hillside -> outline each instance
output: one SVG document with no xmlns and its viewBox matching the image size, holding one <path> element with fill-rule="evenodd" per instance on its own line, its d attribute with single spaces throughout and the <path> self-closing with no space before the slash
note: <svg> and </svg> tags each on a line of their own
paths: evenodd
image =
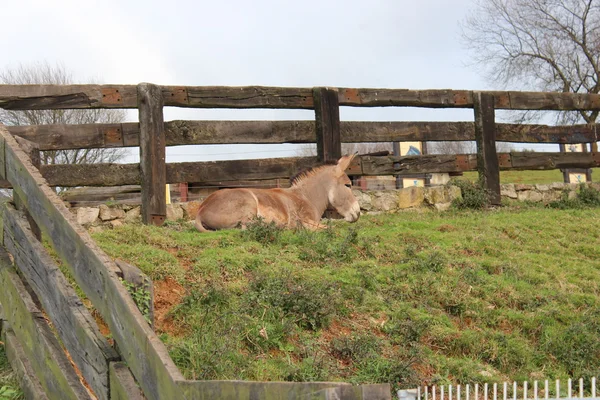
<svg viewBox="0 0 600 400">
<path fill-rule="evenodd" d="M 172 223 L 160 228 L 131 224 L 92 235 L 109 254 L 138 265 L 156 281 L 157 328 L 177 365 L 189 379 L 302 380 L 341 380 L 353 382 L 390 382 L 404 388 L 423 384 L 493 382 L 507 379 L 514 380 L 590 376 L 600 369 L 600 209 L 559 210 L 537 207 L 514 206 L 493 211 L 410 212 L 388 215 L 366 216 L 352 226 L 340 220 L 321 233 L 280 231 L 262 223 L 245 232 L 233 231 L 199 234 L 187 224 Z"/>
</svg>

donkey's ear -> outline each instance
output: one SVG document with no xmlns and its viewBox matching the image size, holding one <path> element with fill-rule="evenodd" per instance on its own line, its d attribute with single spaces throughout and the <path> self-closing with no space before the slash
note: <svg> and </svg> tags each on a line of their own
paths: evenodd
<svg viewBox="0 0 600 400">
<path fill-rule="evenodd" d="M 342 157 L 338 160 L 337 165 L 342 172 L 344 172 L 349 166 L 352 161 L 356 155 L 356 152 L 355 154 L 347 155 Z"/>
</svg>

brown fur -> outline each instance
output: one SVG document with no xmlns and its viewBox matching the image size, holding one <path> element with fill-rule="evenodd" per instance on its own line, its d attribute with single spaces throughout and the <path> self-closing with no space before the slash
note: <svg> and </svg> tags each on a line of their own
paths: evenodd
<svg viewBox="0 0 600 400">
<path fill-rule="evenodd" d="M 310 229 L 316 229 L 324 227 L 320 224 L 321 217 L 327 206 L 333 206 L 349 221 L 355 222 L 361 213 L 357 202 L 349 188 L 350 180 L 344 172 L 354 156 L 342 157 L 335 165 L 325 165 L 313 168 L 300 174 L 293 179 L 292 187 L 285 189 L 256 189 L 252 188 L 236 189 L 226 189 L 215 192 L 206 198 L 199 209 L 195 223 L 196 228 L 202 232 L 209 230 L 228 229 L 240 226 L 244 228 L 247 223 L 258 217 L 262 217 L 267 222 L 274 222 L 278 225 L 289 228 L 294 228 L 300 225 Z"/>
</svg>

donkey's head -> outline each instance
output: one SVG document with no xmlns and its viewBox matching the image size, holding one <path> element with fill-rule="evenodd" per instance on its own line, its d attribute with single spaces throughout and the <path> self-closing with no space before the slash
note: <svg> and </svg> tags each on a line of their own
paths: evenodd
<svg viewBox="0 0 600 400">
<path fill-rule="evenodd" d="M 352 192 L 351 187 L 352 183 L 345 171 L 348 167 L 355 156 L 353 154 L 348 156 L 344 156 L 338 160 L 337 164 L 331 170 L 333 174 L 332 181 L 333 182 L 328 189 L 328 199 L 329 205 L 335 208 L 337 212 L 343 216 L 346 221 L 353 222 L 357 221 L 360 215 L 360 207 Z"/>
</svg>

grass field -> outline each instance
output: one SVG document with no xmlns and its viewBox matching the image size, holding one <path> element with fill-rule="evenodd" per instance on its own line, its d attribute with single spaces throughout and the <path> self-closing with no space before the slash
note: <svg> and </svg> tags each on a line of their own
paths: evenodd
<svg viewBox="0 0 600 400">
<path fill-rule="evenodd" d="M 557 210 L 538 207 L 522 207 L 483 212 L 455 211 L 440 214 L 411 212 L 364 217 L 353 226 L 340 221 L 323 233 L 280 231 L 261 223 L 246 232 L 234 231 L 199 234 L 188 225 L 170 224 L 162 228 L 131 225 L 93 235 L 110 255 L 123 258 L 145 270 L 157 283 L 158 330 L 176 363 L 188 379 L 303 380 L 341 380 L 359 383 L 390 382 L 406 388 L 420 383 L 471 382 L 590 376 L 600 371 L 600 209 Z"/>
<path fill-rule="evenodd" d="M 388 382 L 405 389 L 420 384 L 495 382 L 506 380 L 573 378 L 597 376 L 600 366 L 600 208 L 576 209 L 555 209 L 515 203 L 510 206 L 488 211 L 409 212 L 362 217 L 356 225 L 337 220 L 328 230 L 319 233 L 282 231 L 261 223 L 244 232 L 238 230 L 199 234 L 187 222 L 169 223 L 162 227 L 129 225 L 92 234 L 95 240 L 109 255 L 133 263 L 149 274 L 155 283 L 156 326 L 173 359 L 188 379 L 288 380 L 293 381 L 340 380 L 357 383 Z M 0 345 L 0 399 L 22 397 Z"/>
</svg>

